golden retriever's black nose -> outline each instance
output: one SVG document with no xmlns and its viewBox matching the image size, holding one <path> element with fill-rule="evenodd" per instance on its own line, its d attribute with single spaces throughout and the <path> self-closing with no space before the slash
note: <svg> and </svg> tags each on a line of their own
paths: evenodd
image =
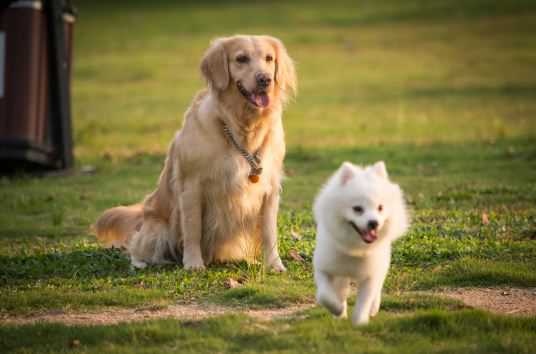
<svg viewBox="0 0 536 354">
<path fill-rule="evenodd" d="M 266 88 L 270 85 L 272 80 L 269 76 L 269 75 L 265 73 L 260 72 L 255 75 L 255 76 L 258 87 L 262 88 Z"/>
<path fill-rule="evenodd" d="M 368 227 L 370 230 L 374 230 L 377 229 L 378 225 L 378 221 L 376 220 L 369 220 L 368 223 Z"/>
</svg>

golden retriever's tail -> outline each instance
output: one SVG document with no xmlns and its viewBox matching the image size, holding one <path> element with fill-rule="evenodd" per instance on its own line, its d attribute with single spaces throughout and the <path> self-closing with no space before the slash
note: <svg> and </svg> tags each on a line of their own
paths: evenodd
<svg viewBox="0 0 536 354">
<path fill-rule="evenodd" d="M 97 220 L 93 227 L 95 233 L 98 240 L 103 243 L 106 247 L 127 247 L 127 242 L 136 231 L 140 229 L 143 222 L 143 204 L 140 203 L 129 206 L 121 206 L 112 208 L 105 211 Z"/>
</svg>

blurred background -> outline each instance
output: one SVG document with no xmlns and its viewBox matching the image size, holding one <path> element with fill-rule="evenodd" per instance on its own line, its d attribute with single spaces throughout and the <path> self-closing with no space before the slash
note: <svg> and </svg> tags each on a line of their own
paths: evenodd
<svg viewBox="0 0 536 354">
<path fill-rule="evenodd" d="M 291 104 L 284 119 L 290 149 L 317 147 L 474 142 L 517 137 L 533 137 L 536 133 L 536 2 L 530 0 L 406 1 L 177 1 L 78 1 L 73 2 L 80 12 L 76 25 L 73 82 L 73 105 L 75 154 L 80 161 L 92 160 L 103 155 L 116 157 L 145 152 L 163 153 L 174 133 L 181 125 L 182 115 L 196 91 L 205 86 L 198 69 L 200 58 L 212 38 L 234 34 L 270 34 L 283 40 L 297 65 L 299 80 L 299 95 L 295 103 Z"/>
</svg>

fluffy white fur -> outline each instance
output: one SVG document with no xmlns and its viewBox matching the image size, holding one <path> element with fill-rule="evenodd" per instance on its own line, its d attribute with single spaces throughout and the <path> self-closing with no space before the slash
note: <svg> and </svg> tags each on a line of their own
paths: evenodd
<svg viewBox="0 0 536 354">
<path fill-rule="evenodd" d="M 390 264 L 392 242 L 404 234 L 410 224 L 402 192 L 398 185 L 390 181 L 384 163 L 380 161 L 373 165 L 364 168 L 345 162 L 329 180 L 317 196 L 314 206 L 314 214 L 317 225 L 317 242 L 314 254 L 314 274 L 317 290 L 316 297 L 318 303 L 324 306 L 337 317 L 347 318 L 347 302 L 350 280 L 358 283 L 358 296 L 352 318 L 353 325 L 367 324 L 370 316 L 375 316 L 379 311 L 383 284 Z"/>
</svg>

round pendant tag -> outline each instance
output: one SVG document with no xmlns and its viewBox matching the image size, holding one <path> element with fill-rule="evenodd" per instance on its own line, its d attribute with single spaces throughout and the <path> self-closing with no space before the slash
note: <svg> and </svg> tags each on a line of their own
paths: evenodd
<svg viewBox="0 0 536 354">
<path fill-rule="evenodd" d="M 248 177 L 250 182 L 255 183 L 257 183 L 258 182 L 260 178 L 259 175 L 249 175 Z"/>
</svg>

